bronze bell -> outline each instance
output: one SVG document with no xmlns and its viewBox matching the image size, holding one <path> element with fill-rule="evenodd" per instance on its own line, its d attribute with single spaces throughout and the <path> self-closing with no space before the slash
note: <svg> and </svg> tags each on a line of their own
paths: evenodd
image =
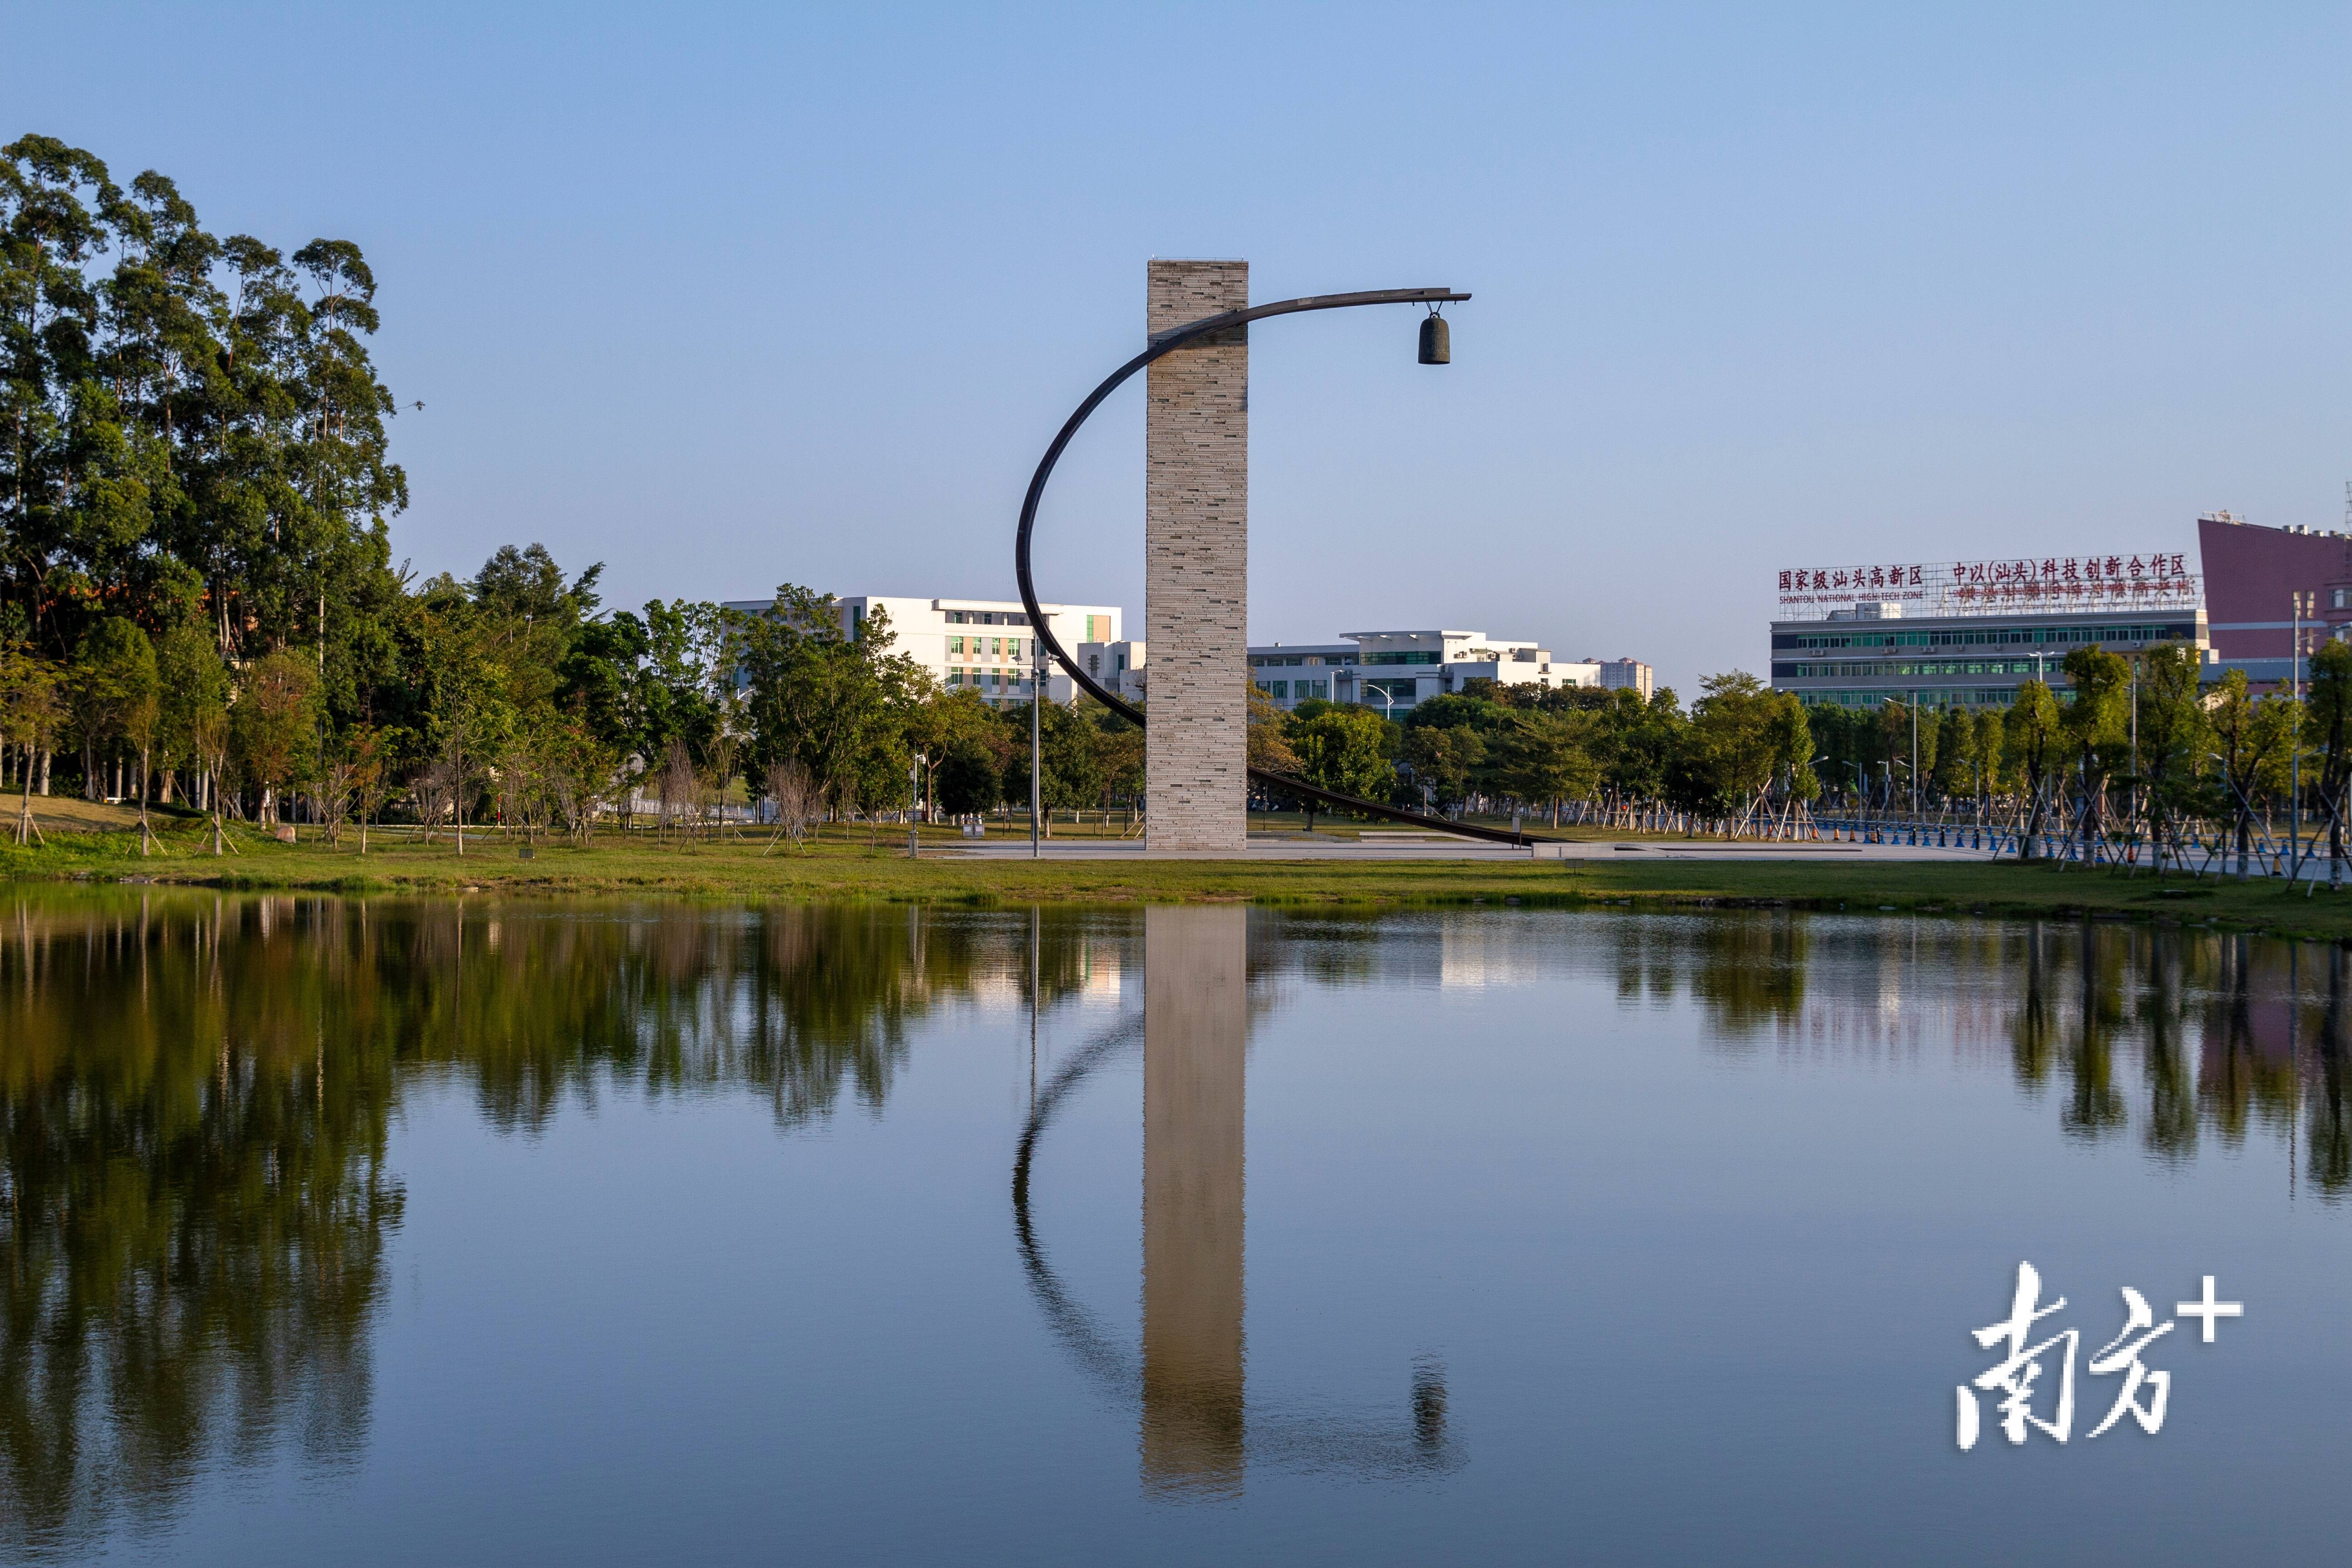
<svg viewBox="0 0 2352 1568">
<path fill-rule="evenodd" d="M 1450 363 L 1450 331 L 1447 321 L 1439 315 L 1432 314 L 1425 317 L 1420 326 L 1418 362 L 1424 365 Z"/>
</svg>

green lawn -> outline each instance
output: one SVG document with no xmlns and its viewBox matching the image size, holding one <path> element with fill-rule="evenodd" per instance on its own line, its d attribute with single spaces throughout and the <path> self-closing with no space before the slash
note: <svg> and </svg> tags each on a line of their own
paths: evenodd
<svg viewBox="0 0 2352 1568">
<path fill-rule="evenodd" d="M 1986 862 L 1603 861 L 1395 862 L 1044 861 L 906 858 L 903 829 L 882 828 L 873 847 L 864 828 L 799 852 L 762 853 L 762 839 L 687 842 L 604 833 L 591 847 L 542 843 L 524 860 L 519 844 L 494 835 L 472 837 L 461 859 L 446 838 L 430 845 L 376 837 L 363 858 L 349 835 L 340 847 L 308 837 L 292 846 L 236 831 L 237 853 L 214 858 L 201 826 L 181 819 L 163 826 L 165 854 L 142 859 L 135 837 L 119 832 L 53 832 L 46 849 L 0 846 L 0 875 L 19 879 L 127 879 L 260 889 L 392 892 L 496 892 L 506 895 L 627 894 L 803 900 L 834 900 L 952 902 L 1233 900 L 1290 904 L 1440 905 L 1482 901 L 1651 907 L 1785 907 L 1832 910 L 2132 918 L 2352 942 L 2352 898 L 2261 882 L 2241 883 Z M 950 829 L 934 842 L 958 842 Z"/>
</svg>

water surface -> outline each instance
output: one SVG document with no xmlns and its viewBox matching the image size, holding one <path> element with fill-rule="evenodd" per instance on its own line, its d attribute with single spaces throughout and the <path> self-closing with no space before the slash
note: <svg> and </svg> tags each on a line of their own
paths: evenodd
<svg viewBox="0 0 2352 1568">
<path fill-rule="evenodd" d="M 184 1562 L 1982 1562 L 2264 1560 L 2330 1550 L 2348 1522 L 2336 1479 L 2352 1368 L 2352 1115 L 2345 1106 L 2342 952 L 2112 925 L 1494 910 L 1344 918 L 1212 908 L 987 911 L 298 900 L 109 890 L 12 891 L 0 900 L 0 1557 Z M 2127 1284 L 2168 1320 L 2210 1273 L 2247 1311 L 2206 1346 L 2188 1322 L 2147 1354 L 2174 1376 L 2164 1429 L 2089 1437 L 2116 1381 L 2080 1373 L 2072 1441 L 1954 1446 L 1953 1389 L 1991 1363 L 1969 1332 L 2005 1315 L 2019 1259 L 2032 1258 L 2091 1352 L 2120 1329 Z"/>
</svg>

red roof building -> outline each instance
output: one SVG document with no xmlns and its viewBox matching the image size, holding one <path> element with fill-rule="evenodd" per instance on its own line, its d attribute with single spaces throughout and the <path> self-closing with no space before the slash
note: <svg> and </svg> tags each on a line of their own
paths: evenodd
<svg viewBox="0 0 2352 1568">
<path fill-rule="evenodd" d="M 2208 626 L 2213 654 L 2222 669 L 2242 668 L 2255 685 L 2283 684 L 2290 679 L 2294 654 L 2295 593 L 2308 594 L 2302 655 L 2306 659 L 2319 640 L 2352 631 L 2352 533 L 2317 530 L 2255 526 L 2221 512 L 2200 517 L 2198 525 Z"/>
</svg>

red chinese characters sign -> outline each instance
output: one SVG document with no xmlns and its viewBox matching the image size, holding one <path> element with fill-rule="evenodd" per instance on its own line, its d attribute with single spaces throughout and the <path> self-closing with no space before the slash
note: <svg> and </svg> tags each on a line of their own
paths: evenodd
<svg viewBox="0 0 2352 1568">
<path fill-rule="evenodd" d="M 2200 584 L 2180 552 L 2032 557 L 1989 561 L 1890 564 L 1862 563 L 1841 567 L 1788 568 L 1778 573 L 1778 601 L 1784 616 L 1796 619 L 1868 603 L 1900 606 L 1897 614 L 2050 613 L 2123 607 L 2194 607 L 2200 601 Z"/>
</svg>

